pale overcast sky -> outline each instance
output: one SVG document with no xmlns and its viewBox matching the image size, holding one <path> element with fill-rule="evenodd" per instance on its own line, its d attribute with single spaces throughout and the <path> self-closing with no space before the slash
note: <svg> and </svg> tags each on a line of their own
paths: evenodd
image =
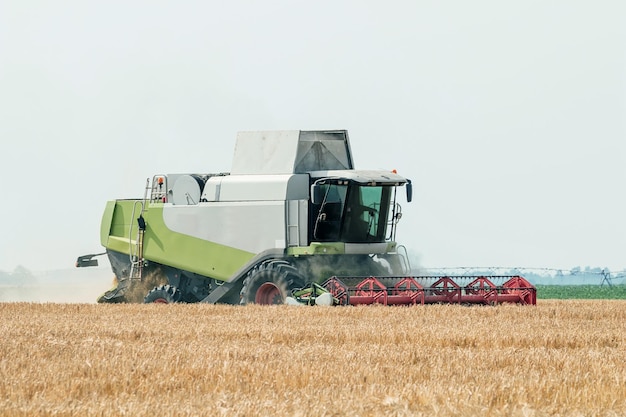
<svg viewBox="0 0 626 417">
<path fill-rule="evenodd" d="M 106 200 L 142 196 L 146 178 L 161 172 L 217 172 L 229 170 L 237 131 L 268 129 L 348 129 L 357 168 L 394 169 L 413 180 L 415 199 L 405 208 L 397 238 L 419 257 L 424 267 L 499 266 L 567 268 L 590 265 L 620 270 L 626 268 L 626 3 L 621 0 L 607 1 L 314 1 L 49 1 L 7 0 L 0 2 L 0 175 L 3 184 L 0 232 L 0 270 L 11 271 L 19 264 L 36 271 L 72 267 L 77 255 L 99 251 L 99 224 Z"/>
</svg>

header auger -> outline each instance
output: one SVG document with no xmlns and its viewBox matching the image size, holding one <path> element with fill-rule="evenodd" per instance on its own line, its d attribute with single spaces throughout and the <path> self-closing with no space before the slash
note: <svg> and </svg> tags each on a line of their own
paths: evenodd
<svg viewBox="0 0 626 417">
<path fill-rule="evenodd" d="M 436 303 L 493 304 L 505 302 L 536 304 L 535 288 L 522 277 L 436 277 L 412 276 L 405 249 L 396 243 L 397 226 L 402 214 L 398 190 L 404 188 L 407 202 L 412 198 L 411 181 L 391 171 L 354 169 L 347 130 L 243 132 L 238 134 L 231 173 L 161 174 L 147 180 L 143 199 L 112 200 L 106 204 L 101 225 L 100 236 L 117 282 L 116 286 L 99 297 L 98 302 L 155 302 L 159 303 L 194 302 L 246 304 L 371 304 L 402 305 Z M 96 254 L 78 257 L 76 266 L 94 266 Z"/>
</svg>

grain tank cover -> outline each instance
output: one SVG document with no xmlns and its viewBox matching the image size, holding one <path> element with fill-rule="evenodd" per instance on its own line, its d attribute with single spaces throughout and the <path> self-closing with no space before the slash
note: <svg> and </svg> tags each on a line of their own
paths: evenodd
<svg viewBox="0 0 626 417">
<path fill-rule="evenodd" d="M 353 164 L 347 131 L 343 130 L 321 131 L 272 131 L 242 132 L 238 133 L 231 175 L 260 174 L 301 174 L 313 171 L 328 170 L 340 170 L 353 169 Z"/>
</svg>

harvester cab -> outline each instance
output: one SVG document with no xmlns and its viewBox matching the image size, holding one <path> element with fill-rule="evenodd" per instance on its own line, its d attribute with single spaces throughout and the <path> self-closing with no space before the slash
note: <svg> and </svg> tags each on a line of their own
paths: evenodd
<svg viewBox="0 0 626 417">
<path fill-rule="evenodd" d="M 442 284 L 427 277 L 412 277 L 406 253 L 396 242 L 397 227 L 402 214 L 398 190 L 405 187 L 407 203 L 412 199 L 411 181 L 393 171 L 357 170 L 354 166 L 347 130 L 243 132 L 238 134 L 231 171 L 227 173 L 159 174 L 147 180 L 143 198 L 108 201 L 102 219 L 100 236 L 117 282 L 116 286 L 102 295 L 98 302 L 185 302 L 277 304 L 283 302 L 353 304 L 410 304 L 432 302 L 494 302 L 507 301 L 533 303 L 534 288 L 524 281 L 498 286 L 487 280 L 471 280 L 469 289 L 457 284 Z M 91 258 L 85 257 L 76 266 L 90 266 Z"/>
<path fill-rule="evenodd" d="M 407 190 L 407 202 L 410 202 L 410 183 L 392 172 L 384 173 L 369 171 L 353 172 L 333 172 L 317 173 L 311 189 L 311 202 L 313 241 L 340 241 L 350 243 L 370 243 L 375 242 L 382 243 L 393 240 L 395 236 L 396 225 L 401 216 L 401 206 L 396 201 L 395 191 L 399 185 L 406 184 Z"/>
</svg>

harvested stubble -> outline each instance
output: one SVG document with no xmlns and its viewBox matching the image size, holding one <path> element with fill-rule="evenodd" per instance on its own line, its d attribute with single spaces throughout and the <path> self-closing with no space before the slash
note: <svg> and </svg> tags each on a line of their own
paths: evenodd
<svg viewBox="0 0 626 417">
<path fill-rule="evenodd" d="M 561 415 L 626 415 L 626 301 L 541 301 L 537 307 L 509 305 L 493 307 L 438 305 L 407 307 L 336 307 L 165 305 L 0 304 L 1 351 L 0 366 L 0 416 L 43 415 L 109 416 L 114 415 L 287 415 L 333 416 L 338 415 L 487 415 L 526 416 Z"/>
</svg>

